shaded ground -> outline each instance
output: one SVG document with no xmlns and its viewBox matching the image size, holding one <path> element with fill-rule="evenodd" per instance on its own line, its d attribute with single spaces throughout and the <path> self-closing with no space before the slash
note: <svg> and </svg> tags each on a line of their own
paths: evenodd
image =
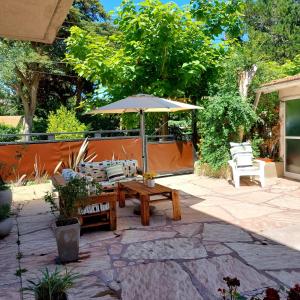
<svg viewBox="0 0 300 300">
<path fill-rule="evenodd" d="M 117 232 L 97 231 L 84 233 L 80 242 L 81 258 L 79 262 L 68 264 L 68 268 L 80 273 L 81 277 L 70 292 L 70 299 L 168 299 L 173 300 L 218 299 L 217 289 L 224 286 L 222 278 L 226 276 L 237 276 L 241 282 L 240 291 L 246 295 L 252 295 L 267 287 L 291 286 L 300 281 L 300 182 L 283 179 L 275 179 L 267 182 L 267 187 L 263 189 L 253 183 L 248 182 L 236 190 L 227 181 L 198 177 L 193 174 L 159 179 L 160 183 L 181 190 L 182 221 L 171 221 L 171 203 L 163 202 L 156 205 L 155 215 L 150 218 L 150 226 L 144 228 L 140 223 L 140 218 L 133 215 L 133 200 L 126 201 L 126 207 L 118 210 L 118 228 Z M 56 245 L 51 226 L 53 218 L 43 200 L 15 202 L 18 213 L 15 218 L 16 224 L 11 234 L 0 242 L 0 299 L 33 299 L 29 296 L 18 293 L 21 285 L 26 286 L 26 280 L 33 277 L 46 266 L 54 270 L 57 254 Z M 24 270 L 20 277 L 14 276 L 17 269 Z"/>
</svg>

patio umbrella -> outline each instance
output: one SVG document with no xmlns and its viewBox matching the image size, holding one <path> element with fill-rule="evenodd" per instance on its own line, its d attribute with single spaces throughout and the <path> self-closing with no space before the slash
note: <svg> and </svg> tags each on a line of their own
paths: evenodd
<svg viewBox="0 0 300 300">
<path fill-rule="evenodd" d="M 128 112 L 138 112 L 140 115 L 140 134 L 142 141 L 142 150 L 143 172 L 147 171 L 147 151 L 146 147 L 145 124 L 145 112 L 174 112 L 187 110 L 202 109 L 202 107 L 162 98 L 151 95 L 143 94 L 137 94 L 123 99 L 88 112 L 92 114 L 105 113 L 111 114 L 118 113 L 120 114 Z"/>
</svg>

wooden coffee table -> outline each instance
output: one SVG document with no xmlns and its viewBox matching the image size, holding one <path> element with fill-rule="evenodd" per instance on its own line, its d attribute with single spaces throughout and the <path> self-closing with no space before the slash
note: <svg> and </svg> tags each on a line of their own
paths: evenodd
<svg viewBox="0 0 300 300">
<path fill-rule="evenodd" d="M 125 207 L 125 198 L 126 194 L 135 195 L 137 196 L 141 203 L 141 223 L 145 226 L 149 225 L 150 212 L 149 207 L 150 202 L 166 200 L 172 201 L 173 211 L 173 220 L 181 220 L 181 212 L 179 199 L 179 195 L 178 191 L 159 184 L 155 184 L 155 186 L 151 188 L 147 186 L 142 182 L 134 181 L 128 182 L 122 182 L 118 184 L 118 199 L 120 207 Z M 150 199 L 150 196 L 160 195 L 164 197 L 161 199 Z"/>
</svg>

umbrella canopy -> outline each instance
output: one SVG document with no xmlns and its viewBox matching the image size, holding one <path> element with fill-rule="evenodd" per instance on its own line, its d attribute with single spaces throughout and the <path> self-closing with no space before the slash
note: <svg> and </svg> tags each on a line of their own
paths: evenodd
<svg viewBox="0 0 300 300">
<path fill-rule="evenodd" d="M 134 95 L 107 105 L 88 112 L 92 114 L 103 113 L 115 113 L 138 112 L 142 111 L 145 112 L 174 112 L 188 110 L 198 109 L 202 109 L 202 107 L 162 98 L 151 95 L 141 94 L 137 94 L 139 95 Z"/>
<path fill-rule="evenodd" d="M 142 150 L 143 172 L 147 171 L 147 139 L 145 133 L 145 120 L 144 116 L 145 112 L 174 112 L 187 110 L 202 109 L 202 107 L 188 104 L 180 102 L 169 100 L 151 95 L 143 94 L 137 94 L 139 95 L 134 95 L 107 105 L 96 109 L 89 112 L 91 114 L 105 113 L 110 114 L 116 113 L 121 114 L 121 113 L 138 112 L 140 115 L 140 133 L 142 141 Z"/>
</svg>

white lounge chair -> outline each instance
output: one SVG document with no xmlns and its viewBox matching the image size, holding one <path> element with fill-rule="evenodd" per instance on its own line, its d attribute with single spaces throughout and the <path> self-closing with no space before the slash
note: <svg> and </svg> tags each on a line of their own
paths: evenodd
<svg viewBox="0 0 300 300">
<path fill-rule="evenodd" d="M 258 160 L 253 159 L 253 156 L 251 144 L 248 142 L 243 143 L 230 143 L 231 149 L 230 149 L 232 160 L 228 161 L 229 165 L 231 166 L 234 184 L 236 188 L 240 188 L 240 176 L 249 176 L 252 180 L 256 176 L 258 176 L 262 187 L 264 187 L 265 183 L 264 169 L 265 163 L 264 161 Z"/>
</svg>

